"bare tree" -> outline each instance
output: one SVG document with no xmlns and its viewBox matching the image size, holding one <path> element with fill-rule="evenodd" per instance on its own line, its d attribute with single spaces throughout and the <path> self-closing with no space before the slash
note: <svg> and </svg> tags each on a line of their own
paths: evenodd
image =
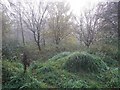
<svg viewBox="0 0 120 90">
<path fill-rule="evenodd" d="M 70 28 L 70 24 L 71 14 L 69 5 L 64 2 L 56 2 L 48 4 L 50 5 L 49 12 L 49 16 L 48 21 L 49 29 L 52 35 L 53 41 L 56 46 L 56 47 L 58 50 L 58 46 L 63 39 L 72 32 L 69 32 Z"/>
<path fill-rule="evenodd" d="M 19 4 L 19 18 L 20 26 L 22 34 L 22 39 L 24 47 L 25 46 L 25 42 L 24 31 L 23 26 L 22 15 L 20 3 Z"/>
<path fill-rule="evenodd" d="M 99 17 L 98 14 L 102 8 L 99 6 L 96 8 L 94 6 L 94 8 L 86 10 L 86 11 L 81 12 L 81 13 L 80 17 L 75 17 L 75 22 L 77 23 L 76 27 L 74 26 L 73 26 L 75 30 L 75 32 L 77 35 L 79 39 L 79 40 L 83 41 L 86 46 L 88 47 L 92 44 L 95 39 L 96 36 L 95 36 L 97 32 L 100 28 L 100 22 L 101 22 Z"/>
<path fill-rule="evenodd" d="M 24 15 L 24 19 L 23 20 L 28 30 L 30 30 L 33 34 L 34 39 L 38 47 L 39 51 L 41 51 L 41 38 L 42 32 L 41 34 L 43 27 L 44 23 L 43 22 L 45 18 L 48 6 L 49 5 L 42 3 L 44 2 L 39 2 L 39 5 L 37 7 L 29 5 L 28 4 L 29 8 L 29 12 L 28 10 L 23 13 Z"/>
</svg>

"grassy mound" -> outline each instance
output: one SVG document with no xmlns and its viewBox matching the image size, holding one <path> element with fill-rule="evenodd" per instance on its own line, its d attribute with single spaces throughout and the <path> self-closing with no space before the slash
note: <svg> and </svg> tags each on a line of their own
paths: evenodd
<svg viewBox="0 0 120 90">
<path fill-rule="evenodd" d="M 85 71 L 88 72 L 95 72 L 96 73 L 101 72 L 107 70 L 107 65 L 98 57 L 94 56 L 94 55 L 83 52 L 83 53 L 76 52 L 74 53 L 68 57 L 68 59 L 64 65 L 63 64 L 64 69 L 68 70 L 66 71 L 75 72 Z"/>
<path fill-rule="evenodd" d="M 50 59 L 48 60 L 54 60 L 52 61 L 57 60 L 63 58 L 66 56 L 67 56 L 71 53 L 69 52 L 63 52 L 61 53 L 56 55 Z"/>
<path fill-rule="evenodd" d="M 87 89 L 87 85 L 88 83 L 83 80 L 82 80 L 77 76 L 64 70 L 57 69 L 53 67 L 48 66 L 44 66 L 39 69 L 36 69 L 36 74 L 35 75 L 37 76 L 38 80 L 42 81 L 43 82 L 52 87 L 56 87 L 65 88 L 69 87 L 70 88 L 79 88 L 86 87 Z"/>
</svg>

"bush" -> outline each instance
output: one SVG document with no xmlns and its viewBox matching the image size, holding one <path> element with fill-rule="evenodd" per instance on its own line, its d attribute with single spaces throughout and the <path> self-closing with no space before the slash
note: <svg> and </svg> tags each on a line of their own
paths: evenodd
<svg viewBox="0 0 120 90">
<path fill-rule="evenodd" d="M 2 78 L 3 84 L 9 81 L 10 81 L 11 76 L 13 76 L 22 71 L 23 71 L 23 69 L 22 64 L 21 64 L 17 62 L 11 62 L 7 60 L 3 60 L 2 67 Z"/>
<path fill-rule="evenodd" d="M 16 75 L 15 74 L 12 78 L 11 76 L 11 80 L 4 85 L 3 88 L 4 89 L 8 88 L 12 90 L 13 88 L 18 89 L 28 89 L 33 88 L 33 90 L 36 89 L 40 88 L 44 88 L 48 86 L 47 85 L 41 82 L 40 82 L 36 79 L 32 77 L 27 73 L 20 73 Z"/>
<path fill-rule="evenodd" d="M 101 72 L 107 70 L 108 67 L 107 66 L 100 58 L 91 54 L 89 54 L 84 52 L 82 53 L 76 52 L 74 53 L 68 57 L 68 59 L 64 65 L 63 64 L 63 68 L 71 72 L 78 72 L 82 71 L 91 72 Z"/>
<path fill-rule="evenodd" d="M 49 85 L 54 86 L 52 85 L 56 86 L 59 85 L 57 84 L 61 82 L 58 81 L 58 77 L 59 78 L 57 74 L 53 73 L 48 73 L 50 74 L 47 73 L 43 78 L 42 76 L 42 80 L 43 82 L 48 84 Z"/>
<path fill-rule="evenodd" d="M 88 50 L 87 49 L 88 53 L 89 53 L 101 56 L 101 57 L 106 56 L 111 58 L 115 60 L 119 60 L 118 56 L 119 50 L 118 52 L 118 47 L 113 45 L 105 44 L 100 45 L 102 44 L 98 45 L 95 45 Z"/>
<path fill-rule="evenodd" d="M 17 42 L 19 41 L 13 40 L 8 40 L 10 41 L 3 42 L 2 47 L 2 53 L 3 59 L 9 59 L 10 60 L 17 59 L 21 58 L 18 56 L 20 56 L 21 50 L 23 47 Z"/>
<path fill-rule="evenodd" d="M 24 73 L 23 72 L 23 68 L 22 64 L 18 63 L 20 62 L 15 62 L 7 60 L 4 60 L 3 62 L 2 69 L 3 75 L 2 73 L 2 77 L 3 81 L 2 79 L 3 83 L 3 89 L 8 89 L 12 90 L 13 88 L 18 89 L 25 89 L 34 88 L 32 89 L 36 88 L 34 89 L 39 88 L 43 88 L 48 86 L 42 82 L 39 81 L 33 77 L 31 73 L 28 72 Z"/>
<path fill-rule="evenodd" d="M 118 68 L 110 68 L 110 70 L 103 73 L 98 76 L 97 75 L 98 80 L 102 81 L 105 85 L 107 88 L 116 88 L 120 87 L 120 80 L 119 82 L 120 76 L 118 70 Z"/>
</svg>

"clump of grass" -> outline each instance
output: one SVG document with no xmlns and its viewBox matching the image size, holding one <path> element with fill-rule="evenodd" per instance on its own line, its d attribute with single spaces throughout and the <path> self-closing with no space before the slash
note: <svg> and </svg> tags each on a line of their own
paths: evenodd
<svg viewBox="0 0 120 90">
<path fill-rule="evenodd" d="M 86 82 L 85 81 L 79 80 L 73 81 L 71 78 L 68 82 L 64 83 L 65 86 L 63 87 L 70 88 L 87 88 L 88 86 Z"/>
<path fill-rule="evenodd" d="M 118 67 L 118 61 L 113 59 L 110 57 L 103 57 L 103 61 L 110 67 Z"/>
<path fill-rule="evenodd" d="M 48 60 L 54 60 L 52 61 L 57 60 L 61 58 L 65 58 L 64 57 L 69 55 L 71 53 L 69 52 L 63 52 L 61 53 L 56 55 L 50 59 Z"/>
<path fill-rule="evenodd" d="M 78 72 L 83 71 L 95 73 L 103 72 L 103 71 L 107 70 L 108 66 L 107 68 L 106 62 L 105 64 L 101 59 L 101 58 L 98 57 L 91 54 L 85 53 L 86 52 L 79 53 L 81 52 L 76 52 L 74 53 L 68 57 L 68 59 L 64 65 L 63 64 L 63 68 L 67 70 L 67 71 L 74 72 Z"/>
</svg>

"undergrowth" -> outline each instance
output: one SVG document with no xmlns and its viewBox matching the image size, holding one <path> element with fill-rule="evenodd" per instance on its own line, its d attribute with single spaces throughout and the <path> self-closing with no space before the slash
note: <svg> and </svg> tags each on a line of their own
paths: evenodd
<svg viewBox="0 0 120 90">
<path fill-rule="evenodd" d="M 43 63 L 41 63 L 38 61 L 34 61 L 27 70 L 27 72 L 25 73 L 23 73 L 23 65 L 17 61 L 15 62 L 7 60 L 3 60 L 2 67 L 3 76 L 2 81 L 3 85 L 3 89 L 11 90 L 14 88 L 18 89 L 16 90 L 20 90 L 24 89 L 27 90 L 31 88 L 32 89 L 33 87 L 33 90 L 41 88 L 58 88 L 56 87 L 63 88 L 104 88 L 109 88 L 120 87 L 119 80 L 118 82 L 119 76 L 118 71 L 118 67 L 113 64 L 115 63 L 111 63 L 109 64 L 102 59 L 101 57 L 91 54 L 84 52 L 75 52 L 71 53 L 69 52 L 65 52 L 57 55 L 47 61 Z"/>
</svg>

